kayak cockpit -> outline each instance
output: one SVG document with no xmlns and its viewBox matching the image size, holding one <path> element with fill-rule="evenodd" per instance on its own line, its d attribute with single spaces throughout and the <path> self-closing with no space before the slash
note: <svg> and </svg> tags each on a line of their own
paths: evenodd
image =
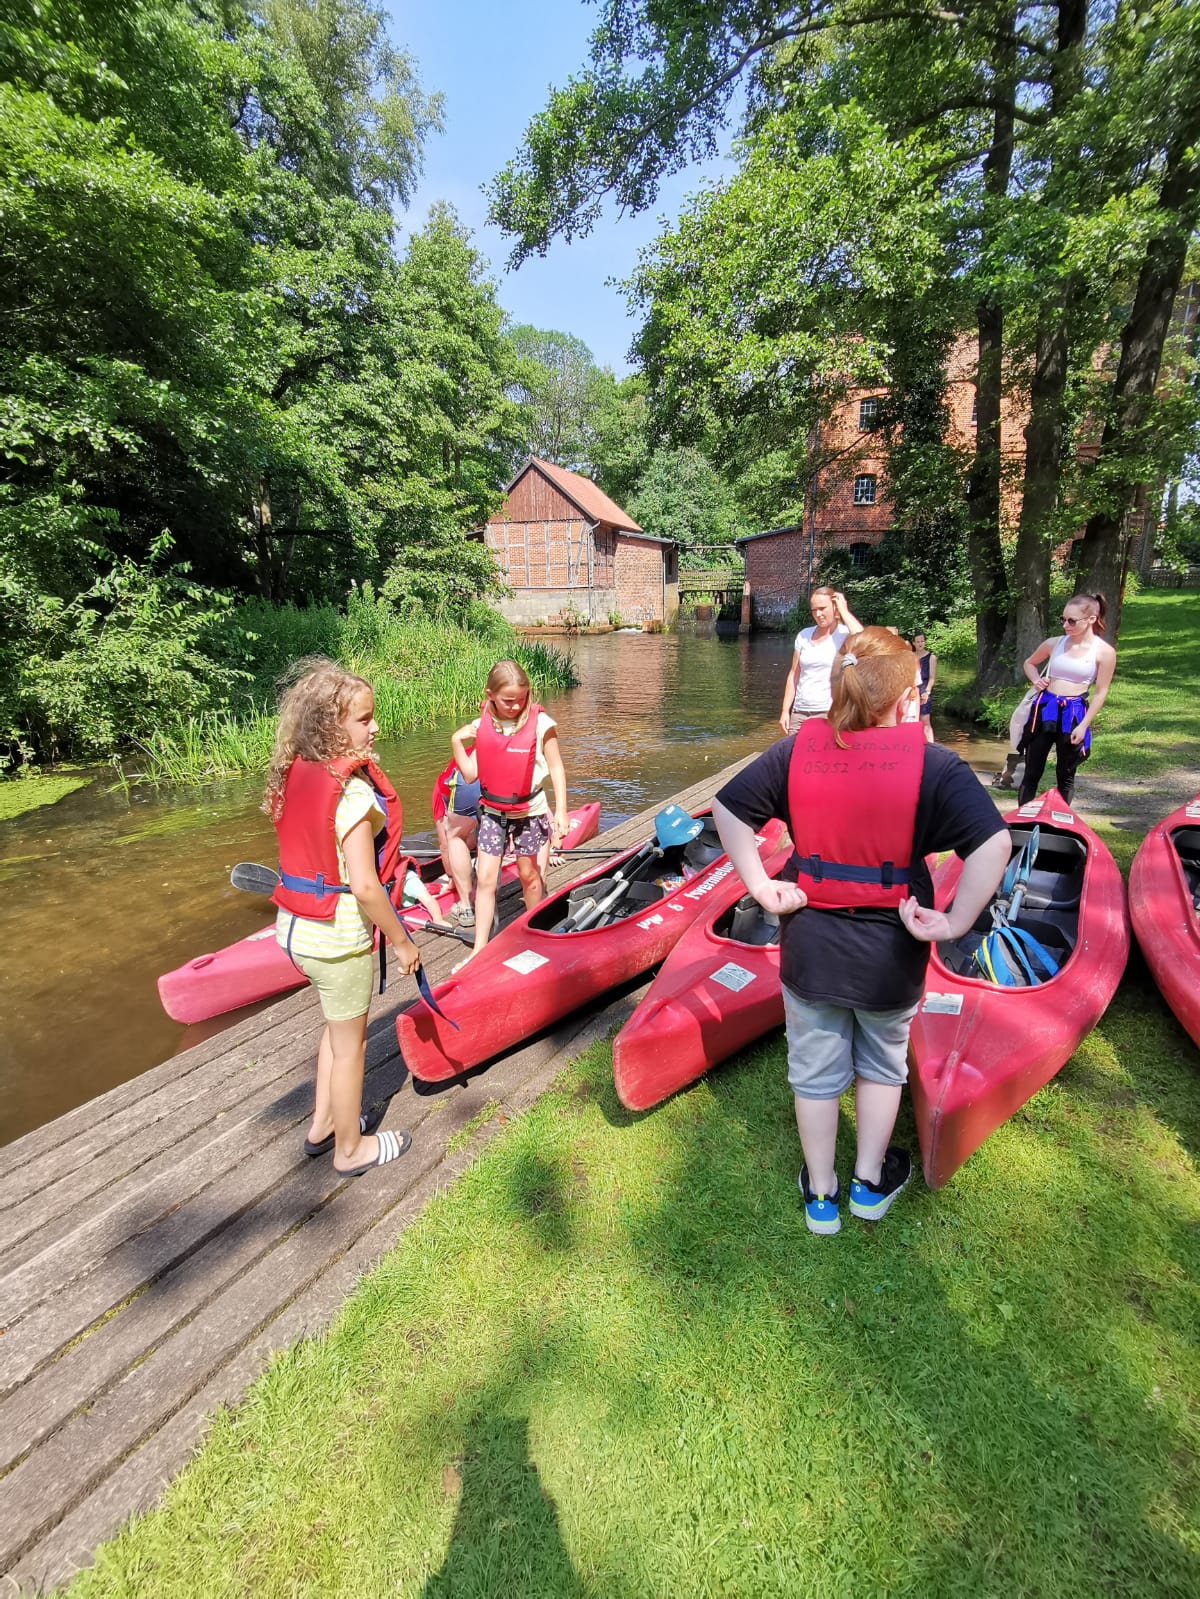
<svg viewBox="0 0 1200 1599">
<path fill-rule="evenodd" d="M 1186 826 L 1173 829 L 1170 835 L 1171 843 L 1179 858 L 1194 909 L 1200 910 L 1200 827 Z"/>
<path fill-rule="evenodd" d="M 1078 935 L 1079 913 L 1088 852 L 1084 841 L 1072 834 L 1054 831 L 1043 824 L 1039 827 L 1037 852 L 1032 861 L 1025 897 L 1014 925 L 1031 935 L 1061 969 L 1074 950 Z M 980 979 L 983 974 L 975 956 L 994 925 L 992 910 L 995 898 L 979 915 L 971 930 L 958 940 L 937 944 L 937 954 L 944 967 L 957 976 Z M 1014 826 L 1010 828 L 1014 860 L 1031 837 L 1032 827 Z"/>
<path fill-rule="evenodd" d="M 715 937 L 757 947 L 766 947 L 778 943 L 780 936 L 779 916 L 764 910 L 751 894 L 745 894 L 732 907 L 717 918 L 713 925 Z"/>
<path fill-rule="evenodd" d="M 529 928 L 548 933 L 597 930 L 641 914 L 685 885 L 725 853 L 713 821 L 708 816 L 698 836 L 682 844 L 672 846 L 634 869 L 628 881 L 619 884 L 615 873 L 576 884 L 542 903 L 529 917 Z M 586 924 L 581 928 L 575 925 L 582 918 Z M 594 907 L 606 906 L 597 914 Z"/>
</svg>

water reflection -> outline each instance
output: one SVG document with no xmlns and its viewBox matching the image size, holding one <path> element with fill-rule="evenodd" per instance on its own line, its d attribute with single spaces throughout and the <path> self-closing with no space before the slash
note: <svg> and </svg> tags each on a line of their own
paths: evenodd
<svg viewBox="0 0 1200 1599">
<path fill-rule="evenodd" d="M 274 861 L 274 831 L 259 810 L 261 778 L 216 782 L 203 789 L 120 792 L 102 779 L 51 808 L 0 824 L 0 925 L 6 957 L 0 972 L 2 1143 L 134 1076 L 200 1036 L 165 1017 L 154 982 L 159 973 L 250 933 L 270 920 L 265 902 L 231 889 L 228 872 L 238 860 Z M 707 634 L 619 634 L 563 641 L 574 656 L 581 686 L 547 703 L 559 723 L 571 804 L 597 799 L 603 806 L 601 827 L 610 826 L 772 742 L 790 653 L 788 637 Z M 450 722 L 380 749 L 381 762 L 401 792 L 408 840 L 417 847 L 434 844 L 428 801 L 434 778 L 449 757 Z"/>
</svg>

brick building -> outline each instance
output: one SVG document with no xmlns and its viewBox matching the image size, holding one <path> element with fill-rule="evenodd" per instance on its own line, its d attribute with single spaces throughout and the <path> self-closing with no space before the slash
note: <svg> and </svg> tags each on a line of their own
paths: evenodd
<svg viewBox="0 0 1200 1599">
<path fill-rule="evenodd" d="M 660 621 L 668 624 L 678 607 L 678 565 L 674 541 L 648 534 L 587 477 L 532 457 L 509 483 L 504 503 L 481 532 L 514 594 L 498 606 L 508 620 L 519 623 L 556 620 L 565 609 L 591 623 L 605 623 L 613 613 L 630 622 Z"/>
<path fill-rule="evenodd" d="M 785 625 L 799 602 L 812 590 L 823 557 L 832 549 L 848 549 L 856 564 L 865 564 L 869 551 L 893 525 L 892 506 L 888 491 L 886 443 L 873 429 L 886 388 L 855 389 L 820 427 L 812 443 L 821 463 L 810 485 L 804 523 L 767 530 L 736 541 L 744 557 L 754 625 L 770 627 Z M 976 342 L 971 335 L 958 339 L 947 364 L 948 442 L 965 449 L 974 447 Z M 1023 462 L 1026 409 L 1007 396 L 1001 408 L 1002 518 L 1014 530 L 1020 504 L 1018 485 Z"/>
</svg>

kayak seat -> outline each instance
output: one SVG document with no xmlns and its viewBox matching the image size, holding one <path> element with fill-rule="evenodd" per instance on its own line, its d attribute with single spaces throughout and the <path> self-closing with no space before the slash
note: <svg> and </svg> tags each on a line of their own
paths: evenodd
<svg viewBox="0 0 1200 1599">
<path fill-rule="evenodd" d="M 1183 827 L 1171 831 L 1171 841 L 1178 855 L 1194 902 L 1200 891 L 1200 827 Z"/>
<path fill-rule="evenodd" d="M 765 911 L 751 895 L 744 895 L 728 914 L 717 921 L 715 929 L 719 936 L 726 937 L 738 942 L 758 947 L 764 947 L 779 942 L 780 925 L 778 916 Z"/>
<path fill-rule="evenodd" d="M 1043 827 L 1040 833 L 1038 851 L 1033 863 L 1025 896 L 1025 905 L 1030 910 L 1051 908 L 1066 909 L 1078 906 L 1082 890 L 1087 847 L 1080 840 L 1070 835 L 1052 832 Z M 1015 827 L 1011 829 L 1014 857 L 1029 838 L 1029 830 Z"/>
<path fill-rule="evenodd" d="M 724 847 L 721 842 L 714 823 L 710 820 L 706 820 L 703 831 L 683 847 L 682 858 L 685 868 L 694 874 L 703 870 L 724 853 Z"/>
</svg>

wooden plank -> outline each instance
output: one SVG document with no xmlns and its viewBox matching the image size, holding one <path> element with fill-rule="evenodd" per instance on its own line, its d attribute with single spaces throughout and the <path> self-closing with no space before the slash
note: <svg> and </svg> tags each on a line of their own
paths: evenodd
<svg viewBox="0 0 1200 1599">
<path fill-rule="evenodd" d="M 301 1227 L 261 1258 L 206 1306 L 206 1312 L 177 1329 L 110 1389 L 72 1417 L 0 1480 L 0 1567 L 11 1563 L 51 1526 L 194 1395 L 245 1342 L 267 1326 L 298 1293 L 312 1288 L 324 1270 L 341 1258 L 353 1243 L 393 1209 L 416 1178 L 443 1163 L 444 1142 L 430 1142 L 395 1165 L 408 1170 L 393 1177 L 388 1167 L 363 1182 L 342 1183 L 335 1208 L 322 1214 L 319 1225 Z M 541 1067 L 561 1071 L 567 1049 L 611 1026 L 607 1007 L 587 1017 L 573 1016 L 568 1024 L 500 1063 L 507 1071 L 478 1086 L 480 1096 L 495 1097 L 497 1088 L 515 1093 Z M 471 1114 L 468 1106 L 460 1117 L 459 1125 Z"/>
<path fill-rule="evenodd" d="M 426 1204 L 476 1158 L 480 1149 L 499 1131 L 500 1122 L 494 1117 L 463 1150 L 447 1156 L 411 1186 L 404 1198 L 228 1361 L 156 1431 L 52 1528 L 31 1545 L 10 1571 L 12 1579 L 42 1588 L 62 1583 L 91 1562 L 97 1544 L 117 1531 L 130 1515 L 150 1509 L 173 1474 L 187 1463 L 216 1407 L 236 1401 L 276 1353 L 301 1337 L 319 1333 L 332 1320 L 361 1275 L 381 1257 Z M 644 985 L 594 1016 L 518 1086 L 506 1093 L 501 1105 L 511 1116 L 528 1107 L 594 1038 L 606 1035 L 625 1020 L 648 985 Z M 464 1121 L 494 1094 L 494 1082 L 483 1081 L 462 1092 Z"/>
<path fill-rule="evenodd" d="M 132 1236 L 141 1237 L 162 1218 L 201 1213 L 212 1231 L 222 1224 L 222 1207 L 211 1190 L 227 1173 L 236 1176 L 247 1166 L 247 1153 L 262 1145 L 260 1155 L 250 1162 L 251 1184 L 263 1181 L 268 1166 L 275 1170 L 301 1159 L 299 1129 L 309 1113 L 311 1042 L 307 1038 L 292 1040 L 296 1056 L 289 1079 L 282 1080 L 285 1123 L 277 1133 L 263 1141 L 261 1113 L 257 1101 L 246 1112 L 237 1107 L 210 1127 L 212 1136 L 198 1143 L 185 1160 L 166 1157 L 147 1162 L 122 1185 L 118 1202 L 84 1210 L 71 1232 L 0 1276 L 0 1302 L 9 1325 L 58 1288 L 97 1267 L 109 1253 Z M 394 1000 L 382 1016 L 374 1019 L 369 1032 L 367 1062 L 370 1069 L 398 1056 L 393 1017 L 398 1006 Z M 0 1385 L 10 1356 L 10 1335 L 0 1341 Z M 197 1248 L 210 1233 L 191 1234 L 185 1247 Z M 238 1208 L 253 1201 L 259 1190 L 254 1188 Z M 115 1303 L 132 1289 L 124 1288 Z M 272 1157 L 269 1153 L 278 1144 L 279 1152 Z"/>
</svg>

